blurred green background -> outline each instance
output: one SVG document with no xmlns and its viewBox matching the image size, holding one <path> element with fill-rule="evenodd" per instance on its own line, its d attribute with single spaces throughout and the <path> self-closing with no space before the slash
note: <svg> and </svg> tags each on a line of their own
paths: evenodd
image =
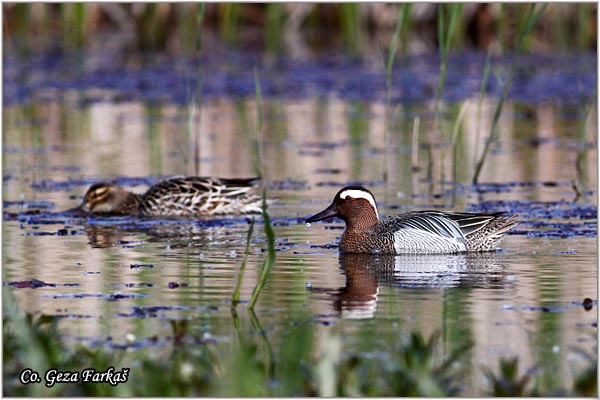
<svg viewBox="0 0 600 400">
<path fill-rule="evenodd" d="M 399 52 L 418 52 L 435 50 L 438 46 L 440 16 L 447 18 L 451 10 L 456 13 L 456 33 L 451 39 L 451 49 L 473 48 L 498 51 L 509 51 L 513 49 L 514 39 L 524 23 L 530 3 L 467 3 L 461 4 L 407 3 L 341 3 L 335 4 L 315 3 L 22 3 L 3 3 L 5 16 L 3 26 L 5 45 L 24 49 L 56 46 L 57 39 L 67 47 L 92 46 L 102 44 L 102 34 L 120 34 L 120 45 L 139 50 L 165 50 L 177 53 L 195 52 L 202 37 L 208 37 L 208 42 L 223 42 L 235 46 L 253 47 L 275 52 L 317 51 L 333 47 L 342 47 L 350 52 L 359 53 L 373 51 L 375 43 L 388 47 L 398 20 L 402 20 Z M 532 51 L 565 51 L 577 49 L 595 49 L 597 39 L 597 3 L 549 3 L 525 47 Z"/>
</svg>

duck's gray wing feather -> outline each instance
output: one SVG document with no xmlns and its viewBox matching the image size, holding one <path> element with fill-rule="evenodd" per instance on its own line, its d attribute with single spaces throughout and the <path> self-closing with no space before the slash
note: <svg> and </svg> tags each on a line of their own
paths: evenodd
<svg viewBox="0 0 600 400">
<path fill-rule="evenodd" d="M 384 221 L 384 223 L 392 223 L 394 231 L 395 230 L 410 228 L 421 230 L 432 234 L 457 240 L 463 243 L 465 242 L 465 236 L 460 228 L 458 223 L 451 219 L 447 218 L 444 214 L 436 212 L 414 212 L 405 214 L 396 218 L 392 217 Z"/>
<path fill-rule="evenodd" d="M 454 221 L 462 232 L 464 236 L 469 236 L 479 231 L 489 224 L 493 220 L 497 219 L 505 215 L 505 212 L 487 213 L 475 213 L 453 212 L 446 212 L 428 211 L 427 215 L 438 215 L 442 218 L 448 219 Z"/>
</svg>

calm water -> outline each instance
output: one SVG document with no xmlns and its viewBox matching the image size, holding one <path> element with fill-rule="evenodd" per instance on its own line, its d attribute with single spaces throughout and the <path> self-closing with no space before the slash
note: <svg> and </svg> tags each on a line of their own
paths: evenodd
<svg viewBox="0 0 600 400">
<path fill-rule="evenodd" d="M 447 134 L 434 133 L 433 105 L 425 101 L 395 107 L 391 133 L 385 136 L 385 105 L 375 98 L 353 99 L 312 82 L 319 90 L 296 98 L 270 93 L 264 104 L 263 160 L 269 197 L 275 200 L 270 212 L 276 236 L 277 259 L 255 311 L 274 348 L 298 323 L 308 320 L 316 325 L 315 351 L 321 351 L 333 337 L 341 340 L 343 353 L 382 358 L 415 329 L 427 335 L 441 330 L 445 353 L 469 340 L 475 344 L 466 361 L 471 367 L 464 383 L 464 395 L 481 395 L 485 383 L 481 366 L 496 367 L 500 358 L 518 356 L 525 368 L 541 367 L 540 374 L 552 385 L 557 376 L 567 382 L 587 364 L 577 349 L 595 353 L 597 328 L 597 115 L 594 107 L 585 125 L 586 103 L 577 97 L 547 102 L 548 98 L 508 103 L 478 187 L 469 183 L 490 127 L 496 99 L 485 97 L 480 105 L 476 93 L 452 102 L 443 110 L 450 121 L 461 120 L 455 153 L 449 146 L 453 124 L 448 122 Z M 233 177 L 254 175 L 253 148 L 256 138 L 256 103 L 242 91 L 237 98 L 215 91 L 198 110 L 177 104 L 177 99 L 145 102 L 132 95 L 116 100 L 123 91 L 101 87 L 45 87 L 43 78 L 32 73 L 8 87 L 27 101 L 5 95 L 3 137 L 3 281 L 24 311 L 59 316 L 59 330 L 65 342 L 164 354 L 172 342 L 172 320 L 188 319 L 196 336 L 225 344 L 235 335 L 230 307 L 243 259 L 251 216 L 214 217 L 195 220 L 149 220 L 128 217 L 73 219 L 55 212 L 78 205 L 90 183 L 112 179 L 138 192 L 165 176 L 187 174 Z M 421 207 L 475 211 L 502 210 L 520 213 L 522 223 L 504 240 L 501 251 L 492 254 L 408 257 L 339 256 L 336 245 L 344 227 L 339 220 L 304 226 L 303 219 L 327 206 L 341 185 L 359 182 L 373 190 L 383 216 Z M 256 218 L 238 310 L 243 323 L 250 323 L 243 310 L 260 275 L 267 246 L 260 215 Z M 456 89 L 462 80 L 450 77 L 449 86 Z M 585 298 L 594 300 L 591 311 L 582 306 Z M 385 169 L 389 181 L 381 180 Z"/>
</svg>

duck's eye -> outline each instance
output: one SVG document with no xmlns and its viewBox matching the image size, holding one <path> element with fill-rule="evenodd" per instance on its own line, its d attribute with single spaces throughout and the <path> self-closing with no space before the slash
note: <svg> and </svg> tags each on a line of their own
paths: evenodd
<svg viewBox="0 0 600 400">
<path fill-rule="evenodd" d="M 349 200 L 353 198 L 349 195 L 348 194 L 345 198 L 345 200 Z"/>
</svg>

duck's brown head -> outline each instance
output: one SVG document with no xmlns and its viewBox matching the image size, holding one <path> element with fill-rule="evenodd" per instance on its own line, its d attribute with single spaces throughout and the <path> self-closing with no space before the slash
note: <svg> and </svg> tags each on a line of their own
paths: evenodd
<svg viewBox="0 0 600 400">
<path fill-rule="evenodd" d="M 129 192 L 117 185 L 109 183 L 98 183 L 91 186 L 86 193 L 80 207 L 83 211 L 91 213 L 112 214 L 129 214 L 133 205 L 138 203 L 133 198 L 135 194 Z"/>
<path fill-rule="evenodd" d="M 310 223 L 328 218 L 337 217 L 345 221 L 348 228 L 355 227 L 365 228 L 377 224 L 379 218 L 375 199 L 372 193 L 362 186 L 346 186 L 337 193 L 331 205 L 324 210 L 308 218 L 305 222 Z"/>
</svg>

